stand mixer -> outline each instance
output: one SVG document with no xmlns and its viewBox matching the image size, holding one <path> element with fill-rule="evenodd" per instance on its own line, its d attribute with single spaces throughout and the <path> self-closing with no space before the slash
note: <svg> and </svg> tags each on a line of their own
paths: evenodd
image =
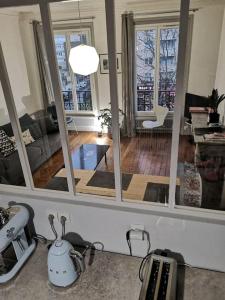
<svg viewBox="0 0 225 300">
<path fill-rule="evenodd" d="M 34 250 L 36 246 L 35 241 L 31 237 L 28 230 L 29 212 L 24 206 L 17 205 L 5 209 L 0 207 L 0 284 L 5 283 L 14 277 L 22 267 L 25 263 Z"/>
</svg>

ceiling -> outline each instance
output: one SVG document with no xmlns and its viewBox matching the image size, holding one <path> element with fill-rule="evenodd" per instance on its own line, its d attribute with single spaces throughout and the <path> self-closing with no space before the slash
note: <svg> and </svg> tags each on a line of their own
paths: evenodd
<svg viewBox="0 0 225 300">
<path fill-rule="evenodd" d="M 180 5 L 180 0 L 115 0 L 116 9 L 122 9 L 137 12 L 149 10 L 150 11 L 157 11 L 161 9 L 173 10 L 174 8 L 178 9 Z M 70 0 L 66 1 L 52 3 L 50 5 L 52 15 L 66 12 L 71 13 L 71 11 L 77 12 L 77 0 Z M 80 0 L 80 5 L 81 11 L 91 11 L 92 13 L 95 11 L 102 11 L 105 9 L 104 0 Z M 25 13 L 30 13 L 39 14 L 39 7 L 36 5 L 30 6 L 22 6 L 4 9 L 0 9 L 0 14 L 17 14 L 22 12 Z M 211 5 L 225 5 L 225 0 L 191 0 L 191 8 L 198 8 Z"/>
</svg>

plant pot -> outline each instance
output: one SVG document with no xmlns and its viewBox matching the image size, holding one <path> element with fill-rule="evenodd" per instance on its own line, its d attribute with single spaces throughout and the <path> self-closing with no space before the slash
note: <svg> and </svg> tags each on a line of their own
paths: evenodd
<svg viewBox="0 0 225 300">
<path fill-rule="evenodd" d="M 103 135 L 102 131 L 99 131 L 97 134 L 98 137 L 102 137 Z"/>
<path fill-rule="evenodd" d="M 211 113 L 209 113 L 209 123 L 219 123 L 220 116 L 221 115 L 215 112 Z"/>
</svg>

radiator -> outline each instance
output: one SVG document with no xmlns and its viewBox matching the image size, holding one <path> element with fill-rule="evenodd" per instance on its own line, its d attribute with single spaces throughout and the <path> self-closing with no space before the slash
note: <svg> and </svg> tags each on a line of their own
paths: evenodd
<svg viewBox="0 0 225 300">
<path fill-rule="evenodd" d="M 176 298 L 177 269 L 177 263 L 175 259 L 158 255 L 153 254 L 146 263 L 145 270 L 144 278 L 140 294 L 139 300 L 175 300 Z"/>
<path fill-rule="evenodd" d="M 143 128 L 143 123 L 144 119 L 142 120 L 136 120 L 136 131 L 139 132 L 145 133 L 149 132 L 153 132 L 172 133 L 172 131 L 173 119 L 165 119 L 163 126 L 157 127 L 156 127 L 153 129 L 149 129 Z M 150 120 L 154 121 L 157 119 L 153 118 L 146 118 L 146 120 Z"/>
</svg>

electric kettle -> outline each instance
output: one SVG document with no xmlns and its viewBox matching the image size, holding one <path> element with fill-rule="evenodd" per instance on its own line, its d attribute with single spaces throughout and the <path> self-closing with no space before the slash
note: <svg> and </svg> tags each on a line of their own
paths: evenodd
<svg viewBox="0 0 225 300">
<path fill-rule="evenodd" d="M 60 239 L 56 239 L 49 250 L 48 255 L 48 274 L 49 280 L 53 285 L 61 287 L 66 287 L 70 285 L 78 279 L 81 273 L 85 270 L 84 258 L 79 252 L 75 251 L 73 247 L 68 241 Z"/>
</svg>

